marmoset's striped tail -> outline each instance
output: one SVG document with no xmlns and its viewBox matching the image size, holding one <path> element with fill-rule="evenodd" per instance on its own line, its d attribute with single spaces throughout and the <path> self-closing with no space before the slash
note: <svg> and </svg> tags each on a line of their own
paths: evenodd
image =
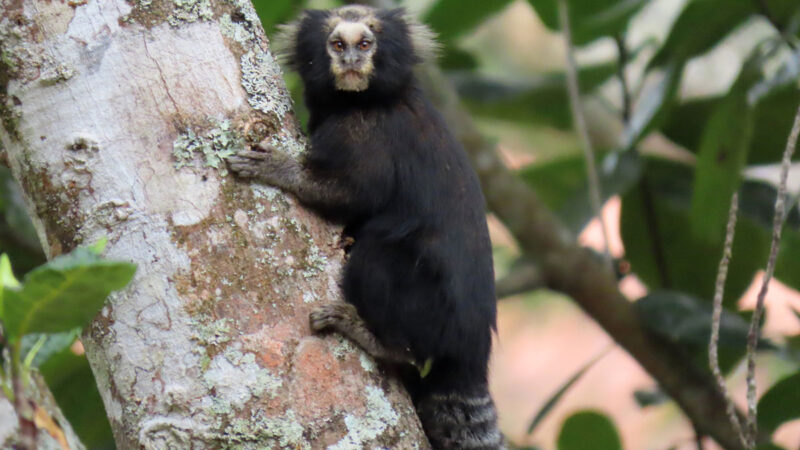
<svg viewBox="0 0 800 450">
<path fill-rule="evenodd" d="M 497 414 L 493 400 L 489 393 L 487 385 L 468 393 L 460 392 L 453 392 L 445 394 L 437 393 L 430 394 L 418 400 L 416 408 L 426 433 L 434 449 L 447 449 L 496 450 L 505 448 L 503 437 L 499 430 L 497 423 Z"/>
</svg>

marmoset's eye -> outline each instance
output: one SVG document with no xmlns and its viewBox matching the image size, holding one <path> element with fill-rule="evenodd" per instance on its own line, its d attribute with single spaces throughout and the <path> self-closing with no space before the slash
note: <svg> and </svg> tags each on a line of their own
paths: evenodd
<svg viewBox="0 0 800 450">
<path fill-rule="evenodd" d="M 367 40 L 363 40 L 359 42 L 358 46 L 359 50 L 365 51 L 371 48 L 372 44 L 373 43 Z"/>
<path fill-rule="evenodd" d="M 335 51 L 339 52 L 343 51 L 345 46 L 342 40 L 336 40 L 331 43 L 332 46 Z"/>
</svg>

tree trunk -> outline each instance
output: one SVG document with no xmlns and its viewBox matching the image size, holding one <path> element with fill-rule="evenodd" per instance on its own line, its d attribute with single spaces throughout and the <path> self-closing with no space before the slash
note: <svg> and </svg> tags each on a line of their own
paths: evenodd
<svg viewBox="0 0 800 450">
<path fill-rule="evenodd" d="M 223 157 L 264 139 L 296 156 L 305 146 L 284 85 L 255 12 L 248 0 L 71 0 L 66 2 L 3 0 L 0 24 L 0 110 L 2 143 L 15 178 L 20 182 L 45 251 L 51 257 L 108 237 L 107 257 L 138 263 L 136 278 L 127 289 L 111 298 L 83 337 L 119 448 L 219 448 L 231 446 L 299 448 L 428 447 L 408 397 L 395 381 L 385 377 L 370 358 L 336 335 L 323 339 L 310 335 L 307 316 L 312 308 L 339 297 L 338 278 L 343 259 L 338 231 L 274 189 L 237 180 L 226 172 Z"/>
</svg>

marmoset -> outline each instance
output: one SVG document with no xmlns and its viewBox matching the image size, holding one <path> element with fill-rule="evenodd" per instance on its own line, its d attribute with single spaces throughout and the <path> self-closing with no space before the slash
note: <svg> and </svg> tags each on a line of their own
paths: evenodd
<svg viewBox="0 0 800 450">
<path fill-rule="evenodd" d="M 310 147 L 300 162 L 275 149 L 242 152 L 229 159 L 230 168 L 241 176 L 254 177 L 291 193 L 303 204 L 327 218 L 345 225 L 345 233 L 353 239 L 341 281 L 345 302 L 332 303 L 311 312 L 310 324 L 313 331 L 333 330 L 349 338 L 379 360 L 417 366 L 416 379 L 405 379 L 426 434 L 436 449 L 503 449 L 495 407 L 488 389 L 488 362 L 496 317 L 492 254 L 480 185 L 464 151 L 422 91 L 413 72 L 414 66 L 432 56 L 437 48 L 432 32 L 400 9 L 384 10 L 361 6 L 347 6 L 332 10 L 308 10 L 283 30 L 286 63 L 300 75 L 309 112 Z"/>
</svg>

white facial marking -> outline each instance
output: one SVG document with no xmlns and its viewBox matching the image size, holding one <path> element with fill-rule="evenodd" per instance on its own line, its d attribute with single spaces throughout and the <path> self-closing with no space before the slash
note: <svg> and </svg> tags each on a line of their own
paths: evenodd
<svg viewBox="0 0 800 450">
<path fill-rule="evenodd" d="M 333 36 L 337 36 L 349 45 L 354 45 L 361 41 L 362 38 L 371 37 L 371 33 L 367 26 L 362 23 L 354 22 L 342 22 L 336 26 L 332 34 Z"/>
</svg>

